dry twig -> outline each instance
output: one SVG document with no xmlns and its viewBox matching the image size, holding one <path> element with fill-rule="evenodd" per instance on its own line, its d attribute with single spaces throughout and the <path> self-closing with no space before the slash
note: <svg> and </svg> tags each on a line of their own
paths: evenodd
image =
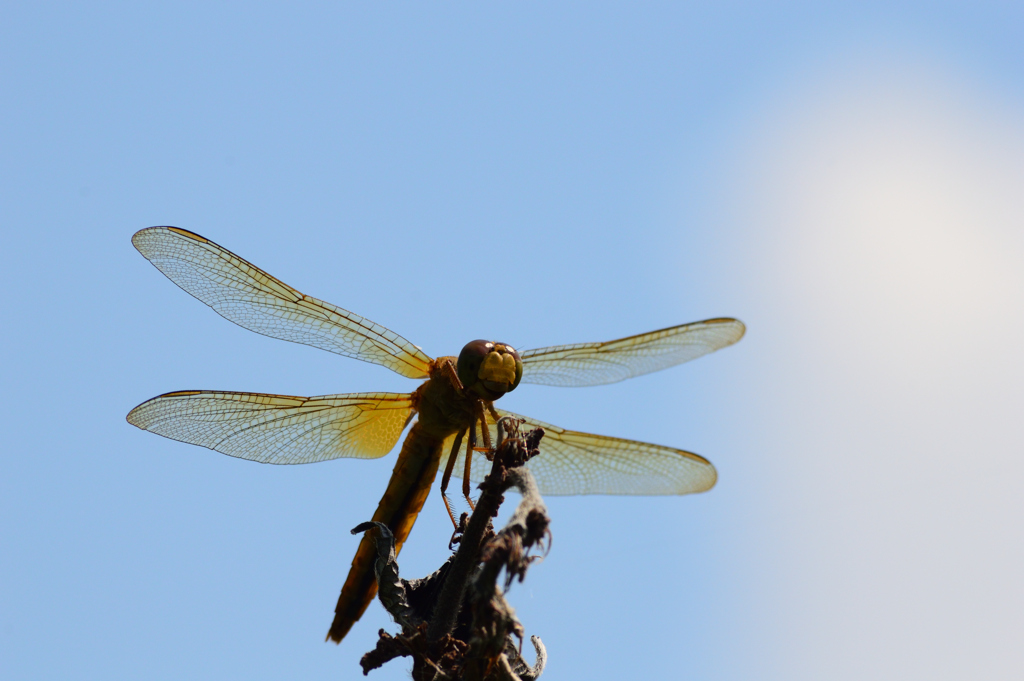
<svg viewBox="0 0 1024 681">
<path fill-rule="evenodd" d="M 413 657 L 412 677 L 417 680 L 462 679 L 469 681 L 532 681 L 541 675 L 546 659 L 546 651 L 538 636 L 530 637 L 536 652 L 536 663 L 531 666 L 521 656 L 523 630 L 497 581 L 504 569 L 506 591 L 514 580 L 522 581 L 530 564 L 538 557 L 529 555 L 532 547 L 550 548 L 549 518 L 531 473 L 522 465 L 535 454 L 544 430 L 536 429 L 521 437 L 515 420 L 503 419 L 499 422 L 499 444 L 495 447 L 491 472 L 480 485 L 481 496 L 471 517 L 464 523 L 458 551 L 438 571 L 423 579 L 410 581 L 399 578 L 392 533 L 382 523 L 362 523 L 352 533 L 378 528 L 376 573 L 381 601 L 403 631 L 394 637 L 381 630 L 376 648 L 361 659 L 364 675 L 397 656 Z M 504 499 L 504 493 L 514 486 L 523 498 L 507 525 L 495 535 L 491 523 Z"/>
</svg>

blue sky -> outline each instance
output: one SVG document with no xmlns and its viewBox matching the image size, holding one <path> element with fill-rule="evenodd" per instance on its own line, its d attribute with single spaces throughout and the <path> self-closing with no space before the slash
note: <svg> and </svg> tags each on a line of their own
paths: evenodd
<svg viewBox="0 0 1024 681">
<path fill-rule="evenodd" d="M 501 405 L 562 426 L 699 451 L 719 468 L 719 484 L 711 492 L 684 498 L 550 498 L 554 548 L 510 597 L 528 631 L 548 644 L 551 678 L 850 679 L 1016 678 L 1024 671 L 1024 612 L 1020 421 L 1024 380 L 1019 340 L 1024 332 L 1024 15 L 1005 4 L 587 4 L 399 7 L 341 5 L 37 3 L 8 8 L 0 30 L 0 206 L 5 447 L 0 490 L 0 660 L 6 678 L 349 678 L 388 617 L 375 604 L 340 647 L 322 642 L 356 541 L 347 530 L 371 516 L 394 461 L 341 460 L 299 467 L 260 466 L 137 431 L 123 416 L 142 400 L 175 389 L 223 389 L 305 395 L 415 388 L 386 369 L 259 336 L 229 324 L 166 280 L 130 246 L 136 229 L 166 223 L 201 233 L 307 293 L 391 327 L 433 355 L 456 353 L 468 339 L 495 338 L 521 348 L 613 338 L 713 316 L 738 316 L 749 328 L 740 344 L 682 367 L 608 386 L 577 390 L 524 386 Z M 420 576 L 443 561 L 451 526 L 435 491 L 401 555 L 403 575 Z M 375 679 L 403 678 L 401 662 L 374 674 Z"/>
</svg>

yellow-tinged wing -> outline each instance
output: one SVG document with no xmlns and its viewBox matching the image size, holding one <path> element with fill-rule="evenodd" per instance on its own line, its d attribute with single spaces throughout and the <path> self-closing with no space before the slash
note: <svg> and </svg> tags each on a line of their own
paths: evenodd
<svg viewBox="0 0 1024 681">
<path fill-rule="evenodd" d="M 263 463 L 286 464 L 308 463 L 343 457 L 374 458 L 384 456 L 393 448 L 413 411 L 410 394 L 370 393 L 329 395 L 309 398 L 256 393 L 198 391 L 184 391 L 164 394 L 140 404 L 127 415 L 128 422 L 138 427 L 172 439 L 209 448 L 222 453 Z"/>
<path fill-rule="evenodd" d="M 176 284 L 232 322 L 263 335 L 316 347 L 342 355 L 385 366 L 409 378 L 427 378 L 430 359 L 421 349 L 388 329 L 341 308 L 303 294 L 211 241 L 186 230 L 173 227 L 153 227 L 136 232 L 132 240 L 139 252 Z"/>
<path fill-rule="evenodd" d="M 568 430 L 533 419 L 498 410 L 498 415 L 523 419 L 522 432 L 541 426 L 546 434 L 540 442 L 539 454 L 527 463 L 543 495 L 576 495 L 595 494 L 618 495 L 678 495 L 705 491 L 713 487 L 718 475 L 712 464 L 701 456 L 682 450 L 647 443 Z M 492 466 L 480 452 L 474 452 L 470 479 L 474 482 L 482 481 Z M 461 446 L 453 474 L 461 478 L 464 468 L 465 446 Z M 454 437 L 446 441 L 441 467 L 445 467 Z M 492 437 L 496 439 L 496 426 L 488 414 Z"/>
<path fill-rule="evenodd" d="M 732 344 L 741 339 L 745 331 L 743 323 L 735 319 L 718 318 L 677 326 L 606 342 L 560 345 L 520 352 L 523 365 L 523 383 L 578 387 L 605 384 L 664 369 L 699 357 Z"/>
</svg>

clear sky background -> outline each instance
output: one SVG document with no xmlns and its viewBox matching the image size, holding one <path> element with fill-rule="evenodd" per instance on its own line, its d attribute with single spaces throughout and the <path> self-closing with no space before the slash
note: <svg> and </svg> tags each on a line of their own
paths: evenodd
<svg viewBox="0 0 1024 681">
<path fill-rule="evenodd" d="M 173 224 L 205 235 L 301 290 L 391 327 L 436 357 L 481 336 L 525 347 L 608 339 L 714 316 L 737 316 L 749 325 L 742 343 L 685 366 L 606 387 L 572 390 L 524 385 L 500 405 L 562 426 L 692 449 L 715 462 L 720 482 L 711 492 L 683 498 L 550 497 L 553 550 L 510 595 L 527 630 L 547 642 L 550 678 L 839 679 L 1007 679 L 1024 677 L 1024 454 L 1020 427 L 1024 400 L 1024 15 L 1019 4 L 808 3 L 399 5 L 208 3 L 38 3 L 7 5 L 0 27 L 0 244 L 3 470 L 0 480 L 0 674 L 6 679 L 353 679 L 379 628 L 396 628 L 375 604 L 340 647 L 323 642 L 356 541 L 347 530 L 372 514 L 395 460 L 340 460 L 293 468 L 257 465 L 138 431 L 123 416 L 144 399 L 175 389 L 223 389 L 304 395 L 415 388 L 415 384 L 379 367 L 253 334 L 225 321 L 170 283 L 132 248 L 129 237 L 141 227 Z M 418 577 L 442 563 L 451 527 L 435 490 L 401 557 L 402 574 Z M 371 678 L 403 678 L 404 662 L 393 662 Z"/>
</svg>

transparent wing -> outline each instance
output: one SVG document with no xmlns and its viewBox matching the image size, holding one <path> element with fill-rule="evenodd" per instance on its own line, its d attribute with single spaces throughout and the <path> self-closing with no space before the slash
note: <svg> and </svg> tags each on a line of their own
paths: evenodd
<svg viewBox="0 0 1024 681">
<path fill-rule="evenodd" d="M 341 308 L 305 295 L 209 240 L 183 229 L 172 227 L 153 227 L 136 232 L 132 240 L 135 247 L 163 273 L 181 288 L 212 308 L 223 317 L 245 328 L 267 336 L 312 346 L 350 357 L 385 366 L 407 377 L 427 378 L 430 359 L 422 350 L 388 329 Z"/>
<path fill-rule="evenodd" d="M 372 393 L 329 395 L 309 398 L 255 393 L 198 391 L 184 391 L 164 394 L 137 406 L 127 416 L 128 423 L 172 439 L 209 448 L 228 455 L 264 463 L 285 464 L 309 463 L 342 457 L 373 458 L 384 456 L 394 447 L 413 409 L 410 394 Z"/>
<path fill-rule="evenodd" d="M 744 335 L 745 327 L 738 319 L 717 318 L 678 326 L 606 342 L 563 345 L 530 350 L 521 353 L 523 365 L 523 383 L 578 387 L 605 384 L 664 369 L 699 357 L 737 342 Z"/>
<path fill-rule="evenodd" d="M 540 443 L 539 454 L 527 463 L 543 495 L 576 495 L 595 494 L 618 495 L 678 495 L 705 491 L 713 487 L 717 479 L 716 470 L 710 462 L 698 455 L 682 450 L 629 440 L 567 430 L 537 420 L 498 410 L 499 416 L 509 416 L 523 420 L 522 431 L 542 426 L 546 433 Z M 482 481 L 492 466 L 481 453 L 474 452 L 470 479 L 474 482 Z M 461 478 L 464 468 L 465 446 L 461 446 L 452 475 Z M 445 442 L 443 468 L 447 461 L 454 437 Z M 496 438 L 496 427 L 489 415 L 492 438 Z"/>
</svg>

